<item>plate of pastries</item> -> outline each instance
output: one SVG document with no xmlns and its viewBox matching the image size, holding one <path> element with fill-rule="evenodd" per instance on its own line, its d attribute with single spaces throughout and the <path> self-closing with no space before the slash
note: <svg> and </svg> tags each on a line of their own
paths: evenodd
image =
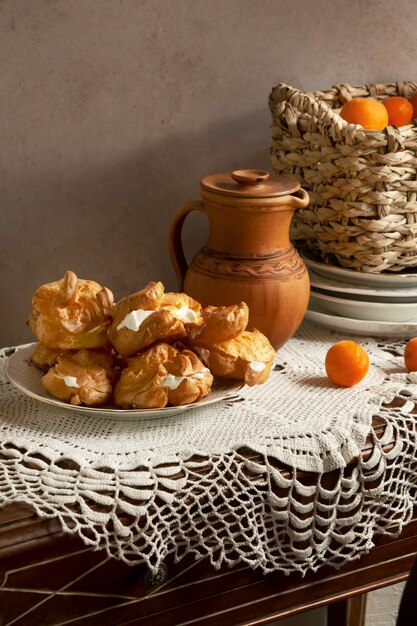
<svg viewBox="0 0 417 626">
<path fill-rule="evenodd" d="M 27 322 L 37 341 L 19 348 L 6 362 L 5 373 L 9 381 L 21 392 L 40 401 L 84 413 L 128 419 L 167 416 L 232 397 L 245 385 L 251 386 L 264 383 L 268 379 L 276 353 L 265 335 L 255 329 L 248 329 L 249 311 L 245 302 L 227 306 L 203 306 L 185 293 L 166 292 L 161 281 L 151 281 L 141 289 L 116 301 L 111 290 L 92 280 L 81 279 L 72 271 L 67 271 L 62 279 L 39 286 L 33 294 L 31 311 Z"/>
</svg>

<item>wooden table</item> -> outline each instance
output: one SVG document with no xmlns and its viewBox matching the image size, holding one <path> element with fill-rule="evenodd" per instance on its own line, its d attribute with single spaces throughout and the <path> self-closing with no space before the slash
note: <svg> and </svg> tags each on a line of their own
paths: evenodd
<svg viewBox="0 0 417 626">
<path fill-rule="evenodd" d="M 190 624 L 205 626 L 261 625 L 328 604 L 328 626 L 359 626 L 363 624 L 366 593 L 378 588 L 404 581 L 407 577 L 417 551 L 417 508 L 412 520 L 399 536 L 381 535 L 375 537 L 375 546 L 369 553 L 337 570 L 328 565 L 302 578 L 297 572 L 287 577 L 280 572 L 264 574 L 244 566 L 215 570 L 206 558 L 198 561 L 190 554 L 177 563 L 168 560 L 155 576 L 151 576 L 145 565 L 130 566 L 111 558 L 103 551 L 93 551 L 77 536 L 63 533 L 57 519 L 40 519 L 27 504 L 12 504 L 0 510 L 0 570 L 1 574 L 0 607 L 0 624 L 22 626 L 45 626 L 68 624 L 75 626 L 127 624 L 137 626 L 184 626 Z M 369 437 L 361 454 L 365 458 L 371 454 L 372 447 Z M 383 425 L 374 419 L 373 429 L 377 436 L 382 433 Z"/>
<path fill-rule="evenodd" d="M 380 536 L 375 539 L 376 546 L 370 553 L 336 571 L 328 566 L 314 574 L 285 576 L 279 573 L 264 575 L 246 567 L 226 568 L 216 571 L 207 561 L 186 557 L 179 563 L 167 562 L 157 577 L 152 577 L 145 566 L 129 566 L 108 557 L 103 551 L 91 551 L 78 537 L 62 533 L 57 520 L 40 520 L 28 506 L 15 504 L 0 511 L 0 569 L 2 583 L 0 593 L 0 623 L 4 626 L 11 623 L 21 626 L 45 626 L 69 623 L 73 626 L 128 624 L 138 626 L 178 626 L 188 624 L 204 626 L 260 625 L 328 604 L 328 626 L 358 626 L 363 623 L 364 597 L 367 592 L 405 580 L 411 567 L 417 548 L 417 515 L 398 538 Z"/>
</svg>

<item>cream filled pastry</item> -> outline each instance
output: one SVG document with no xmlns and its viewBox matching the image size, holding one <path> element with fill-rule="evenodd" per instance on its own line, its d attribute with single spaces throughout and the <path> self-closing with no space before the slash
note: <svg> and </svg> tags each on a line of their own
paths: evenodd
<svg viewBox="0 0 417 626">
<path fill-rule="evenodd" d="M 111 291 L 95 282 L 90 280 L 79 279 L 73 271 L 67 271 L 64 277 L 60 280 L 40 286 L 35 292 L 32 299 L 32 310 L 28 320 L 30 328 L 39 341 L 46 346 L 57 349 L 101 348 L 109 344 L 107 330 L 111 320 L 110 312 L 113 302 L 113 295 Z"/>
<path fill-rule="evenodd" d="M 99 349 L 81 349 L 70 355 L 73 361 L 86 368 L 94 366 L 103 368 L 110 379 L 114 379 L 117 374 L 113 368 L 115 357 L 109 350 Z"/>
<path fill-rule="evenodd" d="M 80 355 L 58 357 L 57 363 L 41 378 L 41 382 L 45 389 L 53 396 L 63 401 L 74 405 L 99 406 L 111 402 L 113 390 L 113 372 L 100 356 L 97 360 L 90 355 L 82 354 Z M 95 363 L 103 363 L 105 367 Z"/>
<path fill-rule="evenodd" d="M 41 343 L 37 343 L 34 348 L 32 353 L 31 362 L 37 367 L 42 370 L 47 371 L 57 363 L 58 357 L 67 354 L 72 354 L 74 351 L 51 348 Z"/>
<path fill-rule="evenodd" d="M 122 408 L 160 408 L 197 402 L 210 393 L 214 376 L 241 380 L 250 386 L 267 381 L 276 352 L 265 336 L 257 330 L 247 330 L 249 315 L 248 307 L 244 302 L 228 306 L 207 306 L 203 309 L 200 303 L 184 293 L 165 292 L 162 282 L 149 282 L 144 288 L 113 303 L 112 292 L 93 281 L 80 279 L 69 270 L 62 279 L 39 287 L 34 294 L 28 324 L 40 342 L 34 348 L 31 362 L 46 373 L 42 376 L 42 384 L 49 393 L 60 400 L 76 405 L 97 406 L 108 404 Z"/>
<path fill-rule="evenodd" d="M 245 302 L 241 302 L 240 304 L 216 307 L 214 306 L 208 306 L 203 309 L 201 323 L 189 331 L 187 342 L 190 346 L 196 345 L 201 346 L 209 346 L 215 343 L 221 343 L 234 338 L 246 329 L 249 317 L 249 309 Z"/>
<path fill-rule="evenodd" d="M 117 352 L 126 357 L 131 356 L 143 350 L 157 341 L 174 342 L 185 337 L 190 326 L 195 326 L 201 323 L 201 305 L 186 294 L 180 293 L 164 293 L 164 288 L 161 282 L 151 282 L 142 290 L 123 299 L 114 305 L 111 313 L 113 320 L 108 334 L 111 342 Z"/>
<path fill-rule="evenodd" d="M 210 393 L 213 377 L 209 370 L 191 350 L 180 350 L 171 345 L 162 342 L 154 345 L 137 356 L 131 358 L 128 365 L 122 372 L 114 391 L 114 401 L 116 405 L 125 408 L 162 408 L 168 405 L 180 405 L 197 402 Z"/>
<path fill-rule="evenodd" d="M 275 355 L 275 351 L 267 338 L 257 330 L 244 331 L 231 340 L 220 343 L 215 343 L 210 346 L 193 347 L 209 368 L 214 376 L 243 380 L 247 385 L 251 386 L 264 383 L 268 378 Z"/>
</svg>

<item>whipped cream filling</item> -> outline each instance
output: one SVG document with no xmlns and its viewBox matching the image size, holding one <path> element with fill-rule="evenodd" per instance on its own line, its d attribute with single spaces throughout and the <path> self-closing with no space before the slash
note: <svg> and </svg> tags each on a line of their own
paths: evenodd
<svg viewBox="0 0 417 626">
<path fill-rule="evenodd" d="M 249 369 L 256 373 L 260 373 L 266 368 L 266 364 L 262 362 L 252 361 L 254 362 L 249 363 Z"/>
<path fill-rule="evenodd" d="M 193 323 L 198 321 L 198 314 L 192 309 L 188 307 L 182 307 L 175 309 L 169 309 L 172 315 L 176 318 L 186 323 Z"/>
<path fill-rule="evenodd" d="M 121 330 L 123 328 L 127 328 L 132 331 L 137 332 L 144 321 L 158 310 L 167 310 L 177 319 L 185 323 L 192 323 L 198 321 L 198 316 L 195 311 L 188 307 L 181 307 L 176 309 L 172 309 L 169 307 L 163 307 L 153 310 L 148 310 L 136 309 L 127 314 L 123 320 L 117 325 L 117 330 Z"/>
<path fill-rule="evenodd" d="M 163 382 L 158 386 L 168 388 L 172 390 L 176 389 L 180 385 L 182 381 L 188 379 L 192 379 L 203 380 L 205 376 L 205 372 L 210 371 L 206 368 L 204 368 L 200 371 L 188 376 L 177 376 L 170 374 L 168 374 Z"/>
<path fill-rule="evenodd" d="M 77 381 L 77 377 L 68 375 L 57 374 L 59 377 L 63 379 L 65 384 L 69 387 L 77 388 L 81 388 Z"/>
<path fill-rule="evenodd" d="M 136 309 L 127 314 L 123 320 L 117 325 L 117 330 L 121 330 L 122 328 L 126 328 L 135 332 L 137 332 L 144 321 L 150 316 L 155 313 L 155 310 L 148 310 Z"/>
</svg>

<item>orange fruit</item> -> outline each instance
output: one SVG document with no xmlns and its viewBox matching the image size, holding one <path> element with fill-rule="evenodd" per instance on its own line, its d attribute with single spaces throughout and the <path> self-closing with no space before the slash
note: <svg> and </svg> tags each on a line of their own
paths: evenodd
<svg viewBox="0 0 417 626">
<path fill-rule="evenodd" d="M 411 102 L 405 98 L 400 96 L 393 96 L 385 99 L 382 103 L 388 111 L 388 121 L 389 125 L 393 125 L 398 127 L 406 125 L 411 123 L 413 118 L 413 106 Z"/>
<path fill-rule="evenodd" d="M 417 118 L 417 92 L 411 96 L 409 100 L 413 107 L 413 119 L 416 118 Z"/>
<path fill-rule="evenodd" d="M 388 124 L 388 114 L 387 110 L 381 102 L 371 98 L 354 98 L 344 104 L 340 112 L 340 116 L 349 123 L 361 125 L 365 130 L 383 130 Z"/>
<path fill-rule="evenodd" d="M 357 342 L 350 340 L 344 340 L 338 342 L 331 346 L 327 352 L 325 359 L 325 367 L 327 375 L 332 382 L 339 386 L 346 387 L 350 387 L 355 385 L 365 377 L 369 368 L 369 357 L 367 352 Z"/>
<path fill-rule="evenodd" d="M 409 372 L 417 371 L 417 337 L 413 337 L 415 338 L 410 339 L 405 348 L 404 353 L 404 360 L 406 368 Z"/>
</svg>

